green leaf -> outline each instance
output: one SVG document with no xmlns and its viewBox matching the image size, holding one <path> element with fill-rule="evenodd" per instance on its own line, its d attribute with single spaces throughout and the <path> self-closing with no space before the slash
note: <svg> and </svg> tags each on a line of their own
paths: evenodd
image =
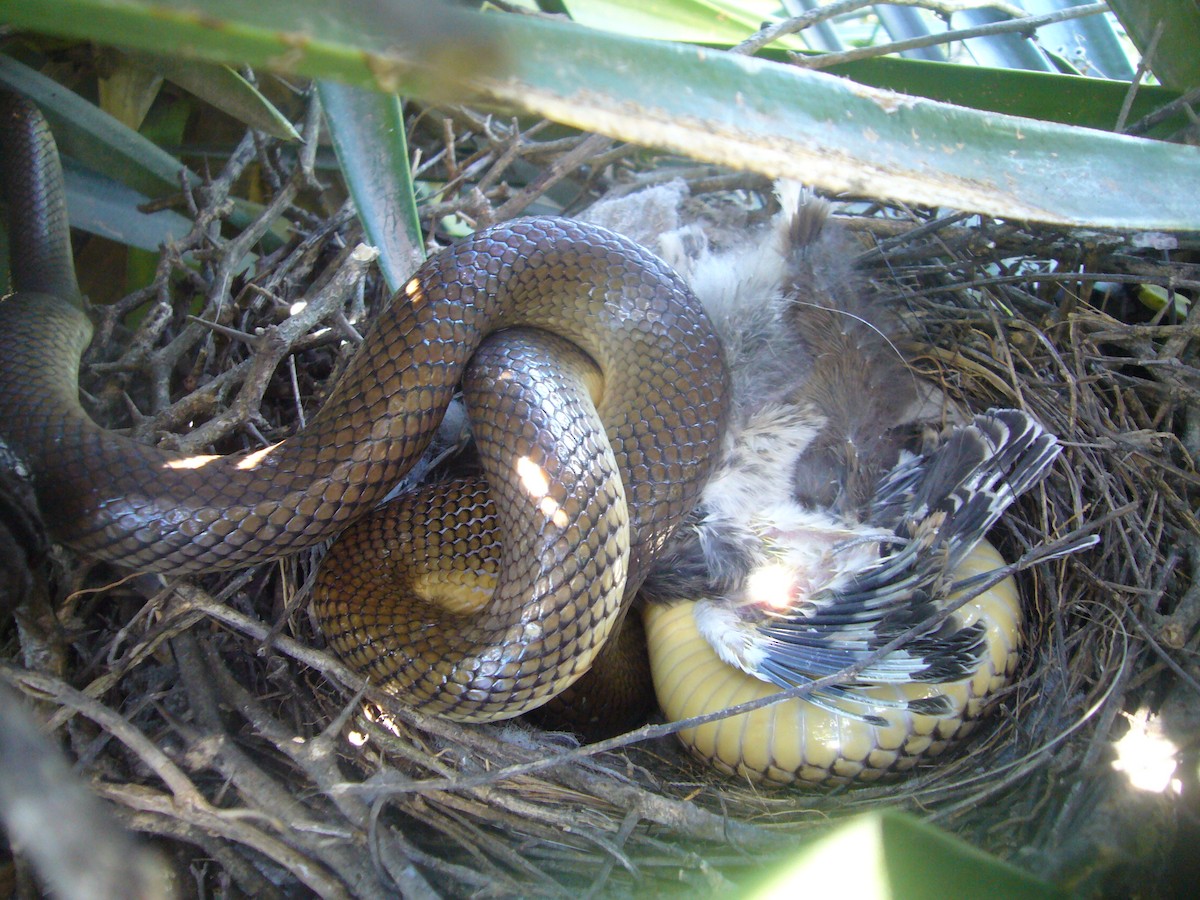
<svg viewBox="0 0 1200 900">
<path fill-rule="evenodd" d="M 1181 91 L 1200 86 L 1200 8 L 1194 0 L 1110 0 L 1109 5 L 1141 53 L 1148 61 L 1151 69 L 1163 84 Z M 1150 46 L 1161 24 L 1161 32 L 1152 53 Z"/>
<path fill-rule="evenodd" d="M 1116 127 L 1129 84 L 1117 80 L 1021 69 L 1009 69 L 888 56 L 841 63 L 822 68 L 827 73 L 848 77 L 858 83 L 981 110 L 1110 131 Z M 728 50 L 758 26 L 711 28 L 712 37 L 693 37 L 704 32 L 699 26 L 674 27 L 677 13 L 663 12 L 661 21 L 645 13 L 621 16 L 620 9 L 628 3 L 638 7 L 636 0 L 608 0 L 595 4 L 585 0 L 572 5 L 588 12 L 585 17 L 575 16 L 583 24 L 641 38 L 666 37 L 694 42 L 715 50 Z M 1127 120 L 1134 121 L 1180 97 L 1178 91 L 1157 86 L 1142 86 L 1135 96 Z M 1068 23 L 1084 30 L 1089 52 L 1117 52 L 1101 39 L 1107 34 L 1115 42 L 1108 20 L 1091 17 L 1056 26 L 1063 30 Z M 1155 134 L 1169 134 L 1187 125 L 1183 112 L 1157 128 Z M 789 53 L 773 45 L 758 52 L 760 57 L 786 64 Z M 611 16 L 606 19 L 595 7 L 609 8 Z M 672 8 L 685 4 L 662 1 L 661 5 Z"/>
<path fill-rule="evenodd" d="M 870 89 L 829 75 L 677 44 L 630 39 L 565 23 L 521 16 L 489 15 L 413 3 L 365 4 L 331 0 L 296 0 L 285 5 L 212 0 L 201 5 L 180 0 L 7 0 L 3 14 L 15 25 L 226 62 L 238 62 L 406 94 L 514 108 L 584 129 L 775 177 L 795 178 L 830 191 L 982 212 L 1003 217 L 1081 226 L 1165 230 L 1200 228 L 1193 198 L 1200 194 L 1200 150 L 987 113 Z"/>
<path fill-rule="evenodd" d="M 29 97 L 38 104 L 51 127 L 61 155 L 75 157 L 92 169 L 148 197 L 155 198 L 179 192 L 180 173 L 187 170 L 179 161 L 110 115 L 46 76 L 8 57 L 0 55 L 0 84 Z M 187 171 L 186 178 L 199 184 L 195 175 Z"/>
<path fill-rule="evenodd" d="M 582 25 L 630 36 L 698 43 L 737 43 L 758 30 L 764 22 L 779 20 L 780 3 L 769 0 L 742 0 L 738 2 L 721 2 L 717 0 L 567 0 L 565 5 L 573 20 Z M 778 46 L 799 50 L 806 46 L 803 41 L 793 36 L 787 36 L 778 41 Z"/>
<path fill-rule="evenodd" d="M 123 185 L 65 159 L 64 169 L 70 221 L 72 226 L 130 246 L 157 252 L 165 242 L 183 238 L 193 227 L 188 219 L 168 209 L 144 214 L 139 208 L 148 202 L 149 198 Z"/>
<path fill-rule="evenodd" d="M 402 108 L 398 97 L 331 82 L 319 82 L 318 88 L 342 172 L 352 195 L 369 241 L 380 250 L 379 264 L 390 289 L 396 292 L 423 255 L 423 242 L 409 161 Z"/>
<path fill-rule="evenodd" d="M 163 79 L 161 74 L 136 63 L 126 55 L 113 53 L 109 64 L 105 67 L 106 73 L 98 77 L 99 106 L 127 127 L 138 131 L 159 93 Z"/>
<path fill-rule="evenodd" d="M 937 900 L 941 898 L 1001 900 L 1005 898 L 1051 898 L 1064 896 L 1050 885 L 954 837 L 907 814 L 881 810 L 851 819 L 806 845 L 793 860 L 747 895 L 752 900 L 787 900 L 802 896 L 842 896 L 865 900 Z"/>
<path fill-rule="evenodd" d="M 826 69 L 830 74 L 843 75 L 861 84 L 894 90 L 939 101 L 986 111 L 1108 131 L 1115 129 L 1129 84 L 1114 80 L 1023 70 L 1003 69 L 884 57 L 840 64 Z M 1157 86 L 1142 86 L 1130 107 L 1129 121 L 1134 121 L 1178 98 L 1178 91 Z M 1158 133 L 1166 134 L 1186 125 L 1181 112 L 1177 117 L 1161 126 Z"/>
<path fill-rule="evenodd" d="M 300 136 L 286 117 L 251 84 L 229 66 L 137 53 L 134 57 L 142 64 L 215 107 L 250 127 L 282 140 L 296 142 L 300 141 Z"/>
</svg>

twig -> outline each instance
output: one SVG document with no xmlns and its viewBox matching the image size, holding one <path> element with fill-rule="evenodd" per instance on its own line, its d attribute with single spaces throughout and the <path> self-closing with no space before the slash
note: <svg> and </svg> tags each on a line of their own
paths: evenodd
<svg viewBox="0 0 1200 900">
<path fill-rule="evenodd" d="M 79 782 L 59 750 L 41 734 L 28 711 L 7 686 L 0 683 L 0 815 L 12 844 L 32 859 L 43 882 L 57 896 L 73 900 L 126 897 L 151 900 L 176 896 L 167 870 L 158 854 L 135 842 L 125 830 L 115 827 L 109 814 Z M 18 676 L 8 669 L 3 678 L 12 681 Z"/>
<path fill-rule="evenodd" d="M 1117 133 L 1124 132 L 1128 116 L 1140 85 L 1145 76 L 1150 70 L 1166 21 L 1161 18 L 1157 23 L 1151 38 L 1138 62 L 1137 68 L 1125 94 L 1114 128 Z"/>
</svg>

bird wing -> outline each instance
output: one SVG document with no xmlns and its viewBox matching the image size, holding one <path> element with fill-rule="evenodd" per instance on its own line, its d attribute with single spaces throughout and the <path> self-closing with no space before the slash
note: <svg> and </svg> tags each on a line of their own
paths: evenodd
<svg viewBox="0 0 1200 900">
<path fill-rule="evenodd" d="M 761 618 L 755 627 L 761 642 L 756 675 L 783 687 L 798 686 L 860 664 L 899 636 L 918 628 L 911 641 L 862 667 L 853 684 L 916 682 L 943 683 L 967 677 L 978 667 L 987 637 L 982 623 L 965 626 L 952 615 L 936 621 L 948 598 L 963 586 L 954 580 L 954 572 L 1013 501 L 1038 481 L 1060 450 L 1056 440 L 1028 415 L 1017 410 L 991 410 L 956 430 L 932 453 L 904 458 L 882 481 L 873 506 L 870 524 L 891 530 L 897 547 L 835 587 L 819 591 L 792 609 L 755 608 Z M 844 687 L 820 689 L 830 700 L 854 701 L 853 690 Z M 868 705 L 881 705 L 873 697 Z"/>
</svg>

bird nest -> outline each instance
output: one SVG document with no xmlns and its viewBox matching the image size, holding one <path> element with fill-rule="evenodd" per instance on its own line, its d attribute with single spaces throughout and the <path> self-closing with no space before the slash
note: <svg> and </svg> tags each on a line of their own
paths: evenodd
<svg viewBox="0 0 1200 900">
<path fill-rule="evenodd" d="M 1063 440 L 1064 451 L 1046 479 L 1007 514 L 991 538 L 1018 567 L 1027 610 L 1027 651 L 1013 683 L 969 740 L 897 781 L 829 790 L 768 788 L 723 777 L 687 758 L 661 722 L 591 746 L 519 723 L 467 727 L 421 715 L 365 684 L 325 652 L 308 614 L 308 586 L 321 550 L 233 574 L 184 579 L 137 576 L 57 556 L 51 603 L 28 600 L 7 642 L 4 678 L 35 701 L 82 778 L 120 822 L 157 843 L 185 895 L 232 887 L 257 897 L 293 894 L 300 886 L 322 896 L 540 895 L 711 892 L 738 887 L 834 819 L 879 806 L 905 809 L 1037 874 L 1088 893 L 1145 881 L 1172 844 L 1179 793 L 1138 792 L 1114 762 L 1117 739 L 1161 728 L 1181 746 L 1196 715 L 1200 537 L 1197 521 L 1197 313 L 1183 303 L 1200 283 L 1197 267 L 1161 251 L 1165 236 L 1070 232 L 835 197 L 835 219 L 861 240 L 856 267 L 904 327 L 898 345 L 916 370 L 970 409 L 1007 406 L 1028 410 Z M 292 432 L 315 408 L 357 341 L 355 324 L 387 299 L 350 207 L 333 208 L 310 159 L 289 158 L 260 138 L 247 138 L 212 182 L 194 195 L 197 229 L 164 253 L 150 285 L 104 308 L 82 380 L 97 419 L 178 448 L 254 448 Z M 596 197 L 680 177 L 708 206 L 734 206 L 751 221 L 770 212 L 767 182 L 588 138 L 547 139 L 462 112 L 425 111 L 412 128 L 430 176 L 448 184 L 426 225 L 454 216 L 479 225 L 541 204 L 558 177 L 556 207 L 574 213 Z M 231 189 L 250 173 L 277 198 L 259 223 L 238 234 L 226 223 Z M 244 255 L 281 215 L 296 235 L 244 271 Z M 541 177 L 515 185 L 532 162 Z"/>
</svg>

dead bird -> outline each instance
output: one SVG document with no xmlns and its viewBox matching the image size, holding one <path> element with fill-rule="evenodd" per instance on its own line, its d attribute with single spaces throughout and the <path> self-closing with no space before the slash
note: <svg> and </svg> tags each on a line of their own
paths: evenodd
<svg viewBox="0 0 1200 900">
<path fill-rule="evenodd" d="M 687 278 L 721 329 L 734 382 L 734 412 L 721 463 L 693 515 L 660 555 L 641 591 L 650 609 L 687 602 L 692 626 L 723 663 L 776 688 L 792 688 L 857 666 L 851 679 L 818 687 L 805 698 L 839 726 L 831 759 L 863 729 L 885 730 L 920 717 L 951 723 L 936 726 L 947 739 L 982 706 L 945 690 L 907 690 L 907 686 L 968 683 L 988 666 L 987 691 L 1003 683 L 1020 641 L 1019 610 L 997 614 L 1012 634 L 992 635 L 988 618 L 946 614 L 968 562 L 1004 510 L 1042 477 L 1059 452 L 1058 442 L 1024 411 L 1004 409 L 968 416 L 955 409 L 935 387 L 915 376 L 887 336 L 894 327 L 886 313 L 872 305 L 850 265 L 848 239 L 828 225 L 829 205 L 791 185 L 780 188 L 781 211 L 760 231 L 721 247 L 722 234 L 679 219 L 680 187 L 664 186 L 637 211 L 598 212 L 600 222 L 619 229 L 645 221 L 654 232 L 632 237 L 647 241 Z M 908 737 L 871 764 L 812 766 L 815 752 L 800 752 L 793 772 L 773 761 L 777 776 L 726 760 L 726 767 L 779 780 L 878 772 L 940 743 Z M 878 651 L 911 630 L 909 641 L 885 654 Z M 879 753 L 879 736 L 872 731 L 863 744 Z M 711 747 L 697 751 L 708 758 L 719 754 Z M 709 710 L 689 705 L 687 715 Z"/>
</svg>

